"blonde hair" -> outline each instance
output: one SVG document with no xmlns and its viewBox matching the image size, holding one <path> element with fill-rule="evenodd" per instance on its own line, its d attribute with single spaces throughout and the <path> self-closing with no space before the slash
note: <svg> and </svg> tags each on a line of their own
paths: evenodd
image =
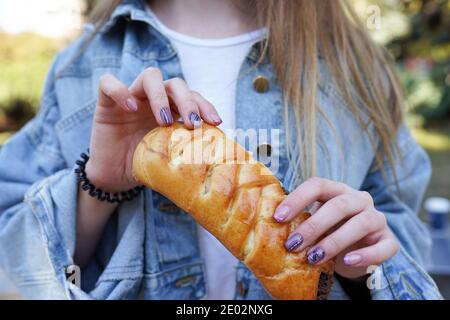
<svg viewBox="0 0 450 320">
<path fill-rule="evenodd" d="M 259 25 L 267 27 L 268 39 L 263 44 L 262 54 L 259 61 L 268 55 L 282 90 L 285 104 L 285 122 L 290 104 L 297 120 L 295 133 L 286 132 L 288 145 L 288 157 L 297 177 L 307 178 L 316 175 L 317 114 L 321 112 L 316 100 L 316 95 L 318 88 L 318 62 L 319 50 L 325 66 L 345 103 L 344 104 L 355 117 L 362 129 L 370 139 L 369 126 L 373 127 L 380 143 L 371 140 L 378 168 L 384 169 L 384 158 L 393 169 L 396 155 L 400 155 L 395 137 L 403 118 L 403 93 L 390 57 L 385 49 L 378 46 L 374 43 L 349 3 L 344 0 L 254 0 L 248 2 L 255 10 Z M 99 2 L 90 17 L 99 28 L 109 17 L 121 0 L 105 0 Z M 296 160 L 292 157 L 294 149 L 290 137 L 294 137 L 299 144 L 300 150 L 306 150 Z M 393 173 L 396 180 L 394 168 Z"/>
</svg>

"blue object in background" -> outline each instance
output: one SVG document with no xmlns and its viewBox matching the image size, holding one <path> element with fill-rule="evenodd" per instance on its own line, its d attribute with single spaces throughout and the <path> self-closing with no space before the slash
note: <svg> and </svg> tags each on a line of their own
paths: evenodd
<svg viewBox="0 0 450 320">
<path fill-rule="evenodd" d="M 450 210 L 450 201 L 445 198 L 437 197 L 429 197 L 425 202 L 425 210 L 427 211 L 429 223 L 430 227 L 435 230 L 446 230 L 448 222 L 448 217 Z"/>
<path fill-rule="evenodd" d="M 426 200 L 424 206 L 427 213 L 430 233 L 432 237 L 433 243 L 430 259 L 427 264 L 427 270 L 437 283 L 442 294 L 445 299 L 450 299 L 450 229 L 448 225 L 448 221 L 450 209 L 450 202 L 448 199 L 436 197 L 431 197 Z"/>
</svg>

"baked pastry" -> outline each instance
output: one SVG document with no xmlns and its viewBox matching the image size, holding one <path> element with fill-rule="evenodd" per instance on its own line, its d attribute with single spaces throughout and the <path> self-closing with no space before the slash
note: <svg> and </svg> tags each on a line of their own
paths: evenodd
<svg viewBox="0 0 450 320">
<path fill-rule="evenodd" d="M 276 299 L 324 299 L 330 290 L 333 267 L 332 261 L 316 266 L 308 264 L 305 252 L 291 253 L 286 250 L 284 244 L 290 232 L 310 215 L 305 212 L 290 223 L 278 223 L 272 218 L 276 208 L 286 195 L 280 183 L 267 167 L 255 160 L 249 152 L 226 136 L 220 129 L 203 123 L 202 129 L 188 130 L 180 123 L 176 123 L 171 126 L 155 128 L 146 135 L 137 146 L 133 159 L 133 174 L 139 182 L 160 193 L 175 203 L 178 207 L 191 214 L 194 219 L 217 238 L 235 257 L 244 262 L 270 294 Z"/>
</svg>

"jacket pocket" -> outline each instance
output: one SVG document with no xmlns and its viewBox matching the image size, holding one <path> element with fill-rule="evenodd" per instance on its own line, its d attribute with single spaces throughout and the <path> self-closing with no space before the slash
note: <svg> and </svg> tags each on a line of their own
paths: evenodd
<svg viewBox="0 0 450 320">
<path fill-rule="evenodd" d="M 183 300 L 194 300 L 203 298 L 206 293 L 206 289 L 204 277 L 203 263 L 199 262 L 193 263 L 185 264 L 175 268 L 156 273 L 146 274 L 144 278 L 144 299 L 150 299 Z"/>
<path fill-rule="evenodd" d="M 90 137 L 92 128 L 92 122 L 97 100 L 93 100 L 85 105 L 59 120 L 55 125 L 55 129 L 61 148 L 62 154 L 69 166 L 75 163 L 81 152 L 85 152 L 89 146 Z"/>
</svg>

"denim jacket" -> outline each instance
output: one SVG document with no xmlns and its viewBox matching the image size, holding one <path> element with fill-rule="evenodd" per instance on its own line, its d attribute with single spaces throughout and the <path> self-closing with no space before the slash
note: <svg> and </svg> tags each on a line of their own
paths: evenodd
<svg viewBox="0 0 450 320">
<path fill-rule="evenodd" d="M 89 25 L 81 38 L 57 56 L 46 81 L 39 114 L 8 141 L 0 151 L 0 267 L 8 274 L 24 297 L 42 299 L 202 299 L 206 294 L 205 271 L 198 244 L 196 223 L 166 198 L 148 189 L 138 198 L 120 205 L 108 223 L 94 255 L 88 265 L 78 273 L 72 269 L 76 235 L 77 183 L 73 172 L 75 161 L 88 146 L 96 98 L 98 79 L 103 73 L 111 73 L 129 85 L 142 70 L 151 66 L 160 68 L 165 78 L 182 77 L 179 59 L 171 43 L 153 27 L 154 23 L 144 9 L 144 0 L 128 0 L 121 3 L 85 51 L 79 54 L 83 41 L 93 29 Z M 374 155 L 369 139 L 349 112 L 319 58 L 320 66 L 318 100 L 324 112 L 334 123 L 334 129 L 318 114 L 318 140 L 326 143 L 318 143 L 318 176 L 343 182 L 354 188 L 368 191 L 373 197 L 377 209 L 385 214 L 389 225 L 401 244 L 401 250 L 393 257 L 383 263 L 369 278 L 372 299 L 441 299 L 440 292 L 422 267 L 430 248 L 430 238 L 417 213 L 430 176 L 431 167 L 427 155 L 415 142 L 406 127 L 402 125 L 397 138 L 403 157 L 396 167 L 400 188 L 400 193 L 394 192 L 394 181 L 388 171 L 388 179 L 384 179 L 374 164 Z M 293 191 L 295 178 L 286 156 L 286 132 L 283 117 L 283 98 L 270 63 L 266 60 L 254 68 L 259 55 L 258 46 L 254 45 L 242 65 L 237 85 L 236 104 L 237 127 L 243 129 L 279 129 L 278 146 L 279 167 L 276 174 L 287 191 Z M 235 299 L 271 299 L 258 281 L 243 264 L 238 264 Z M 269 89 L 262 93 L 254 89 L 253 81 L 258 75 L 269 79 Z M 336 279 L 330 295 L 331 300 L 349 298 Z M 72 275 L 81 275 L 81 287 L 74 284 Z"/>
</svg>

